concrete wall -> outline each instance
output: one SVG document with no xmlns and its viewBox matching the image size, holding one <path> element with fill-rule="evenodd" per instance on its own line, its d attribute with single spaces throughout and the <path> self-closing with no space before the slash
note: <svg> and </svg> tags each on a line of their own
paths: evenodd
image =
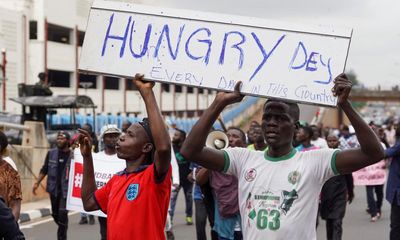
<svg viewBox="0 0 400 240">
<path fill-rule="evenodd" d="M 50 87 L 55 95 L 76 94 L 76 78 L 77 74 L 75 61 L 76 57 L 75 48 L 75 26 L 80 31 L 85 31 L 89 12 L 92 0 L 6 0 L 1 3 L 4 9 L 0 9 L 0 48 L 5 47 L 5 41 L 9 39 L 8 44 L 13 44 L 9 51 L 8 58 L 7 75 L 11 80 L 7 86 L 7 97 L 17 97 L 17 84 L 26 81 L 27 84 L 33 84 L 38 81 L 37 74 L 44 71 L 45 54 L 45 18 L 48 23 L 66 27 L 71 29 L 71 44 L 66 44 L 47 42 L 47 65 L 49 69 L 70 72 L 70 88 Z M 124 111 L 124 89 L 122 81 L 119 90 L 105 90 L 104 101 L 104 106 L 102 106 L 102 77 L 97 78 L 97 89 L 78 89 L 78 94 L 88 94 L 98 106 L 98 111 L 104 109 L 105 113 L 115 113 Z M 207 97 L 209 103 L 214 99 L 214 95 L 205 93 L 199 96 L 199 103 L 196 102 L 196 92 L 186 95 L 186 89 L 183 87 L 183 93 L 177 93 L 174 100 L 173 86 L 170 93 L 163 93 L 161 110 L 165 111 L 180 110 L 196 110 L 197 104 L 201 110 L 207 108 Z M 127 91 L 126 112 L 144 112 L 144 104 L 136 91 Z M 37 39 L 29 39 L 29 21 L 37 21 Z M 7 100 L 7 110 L 14 113 L 21 113 L 20 105 Z M 160 101 L 160 86 L 155 86 L 156 99 Z M 23 59 L 26 55 L 27 60 L 26 69 Z M 145 0 L 140 2 L 148 4 L 153 1 Z M 14 31 L 3 31 L 4 26 Z M 80 51 L 79 47 L 77 55 L 79 62 Z M 26 16 L 25 23 L 22 15 Z M 25 48 L 24 39 L 27 43 Z M 129 0 L 125 2 L 134 2 Z"/>
<path fill-rule="evenodd" d="M 10 156 L 14 161 L 16 163 L 21 180 L 23 198 L 23 202 L 29 202 L 38 200 L 49 197 L 45 190 L 46 184 L 46 180 L 42 181 L 41 185 L 43 186 L 38 189 L 36 197 L 32 193 L 32 187 L 36 180 L 43 163 L 48 150 L 48 148 L 35 148 L 31 146 L 27 146 L 13 145 L 10 149 Z"/>
<path fill-rule="evenodd" d="M 40 170 L 43 165 L 46 155 L 49 149 L 49 144 L 45 134 L 43 122 L 31 122 L 27 121 L 24 126 L 29 127 L 30 131 L 24 131 L 23 136 L 22 145 L 11 145 L 9 151 L 10 156 L 16 164 L 20 175 L 22 187 L 23 202 L 27 202 L 34 201 L 48 197 L 48 195 L 45 191 L 46 181 L 42 181 L 40 189 L 38 189 L 36 196 L 32 194 L 32 186 L 37 180 Z"/>
<path fill-rule="evenodd" d="M 6 58 L 7 62 L 6 67 L 6 98 L 15 97 L 17 96 L 17 84 L 23 81 L 24 77 L 24 45 L 23 40 L 25 35 L 24 28 L 23 16 L 21 12 L 11 11 L 0 7 L 0 50 L 6 50 Z M 17 110 L 19 106 L 12 102 L 6 100 L 6 110 Z M 2 71 L 0 69 L 0 86 L 3 87 Z M 3 59 L 0 53 L 0 64 L 2 63 Z M 0 99 L 1 105 L 3 100 L 3 99 L 2 93 Z"/>
</svg>

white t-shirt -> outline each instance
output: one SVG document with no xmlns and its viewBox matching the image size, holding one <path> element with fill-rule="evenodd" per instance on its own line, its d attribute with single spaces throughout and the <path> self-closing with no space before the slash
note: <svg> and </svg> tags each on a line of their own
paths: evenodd
<svg viewBox="0 0 400 240">
<path fill-rule="evenodd" d="M 305 152 L 297 152 L 294 148 L 288 155 L 278 158 L 267 157 L 267 152 L 259 151 L 253 151 L 243 148 L 230 148 L 225 150 L 225 172 L 237 176 L 239 183 L 239 204 L 242 222 L 243 239 L 282 239 L 311 240 L 316 239 L 316 221 L 318 205 L 318 197 L 324 182 L 337 173 L 335 163 L 337 150 L 331 149 L 322 149 Z"/>
<path fill-rule="evenodd" d="M 316 140 L 311 140 L 311 144 L 312 144 L 320 148 L 328 148 L 327 142 L 324 138 L 320 138 L 320 137 Z"/>
<path fill-rule="evenodd" d="M 122 159 L 118 158 L 117 154 L 116 153 L 112 155 L 107 155 L 104 150 L 102 151 L 101 151 L 97 153 L 93 153 L 93 155 L 97 155 L 93 158 L 98 159 L 114 161 L 117 161 L 119 163 L 123 163 L 125 166 L 125 162 L 124 159 Z"/>
<path fill-rule="evenodd" d="M 18 171 L 17 168 L 17 167 L 14 161 L 8 156 L 7 157 L 3 157 L 3 161 L 4 160 L 11 165 L 14 169 L 14 170 Z"/>
<path fill-rule="evenodd" d="M 171 158 L 172 176 L 172 184 L 175 184 L 180 185 L 179 168 L 175 155 L 172 145 L 171 146 Z"/>
</svg>

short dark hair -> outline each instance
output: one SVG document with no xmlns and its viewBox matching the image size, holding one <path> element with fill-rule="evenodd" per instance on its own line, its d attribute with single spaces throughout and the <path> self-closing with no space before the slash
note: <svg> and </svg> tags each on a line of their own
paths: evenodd
<svg viewBox="0 0 400 240">
<path fill-rule="evenodd" d="M 8 145 L 8 141 L 7 136 L 2 132 L 4 131 L 0 131 L 0 153 L 2 153 L 4 149 L 6 149 Z"/>
<path fill-rule="evenodd" d="M 313 131 L 311 127 L 309 126 L 301 126 L 300 129 L 303 129 L 309 136 L 309 138 L 312 138 L 313 136 Z"/>
<path fill-rule="evenodd" d="M 245 132 L 241 129 L 237 127 L 231 126 L 233 127 L 229 127 L 227 130 L 227 131 L 232 130 L 236 130 L 240 132 L 241 134 L 241 138 L 246 145 L 246 136 Z"/>
<path fill-rule="evenodd" d="M 181 134 L 183 138 L 182 140 L 183 142 L 186 138 L 186 132 L 184 130 L 177 128 L 175 128 L 175 131 L 181 132 L 179 133 Z"/>
<path fill-rule="evenodd" d="M 38 78 L 43 81 L 43 79 L 44 81 L 46 77 L 46 73 L 45 72 L 41 72 L 38 74 Z"/>
<path fill-rule="evenodd" d="M 84 126 L 87 126 L 90 132 L 94 131 L 93 130 L 93 128 L 91 124 L 89 123 L 85 123 Z"/>
<path fill-rule="evenodd" d="M 311 129 L 316 128 L 320 136 L 321 134 L 322 136 L 322 129 L 317 126 L 317 125 L 314 124 L 309 126 Z"/>
<path fill-rule="evenodd" d="M 273 99 L 268 99 L 265 103 L 263 107 L 263 111 L 265 112 L 266 105 L 270 102 L 280 102 L 284 103 L 289 106 L 289 114 L 291 115 L 295 122 L 298 122 L 299 120 L 300 114 L 300 110 L 298 104 L 293 102 L 281 100 Z"/>
</svg>

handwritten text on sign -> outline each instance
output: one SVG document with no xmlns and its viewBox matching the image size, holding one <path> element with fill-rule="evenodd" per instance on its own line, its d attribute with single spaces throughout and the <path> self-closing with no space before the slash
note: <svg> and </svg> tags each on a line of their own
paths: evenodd
<svg viewBox="0 0 400 240">
<path fill-rule="evenodd" d="M 364 168 L 357 171 L 352 174 L 353 175 L 354 185 L 365 185 L 369 186 L 374 185 L 383 185 L 386 181 L 386 163 L 384 159 L 379 162 Z"/>
<path fill-rule="evenodd" d="M 342 31 L 338 36 L 334 30 L 299 30 L 299 28 L 272 24 L 267 20 L 174 10 L 161 10 L 143 6 L 111 2 L 95 1 L 91 11 L 79 66 L 82 71 L 129 77 L 138 72 L 144 73 L 146 77 L 156 81 L 222 90 L 232 90 L 236 82 L 241 80 L 243 84 L 242 92 L 247 94 L 280 98 L 326 105 L 336 105 L 336 100 L 331 93 L 333 78 L 344 70 L 350 39 L 351 31 Z"/>
</svg>

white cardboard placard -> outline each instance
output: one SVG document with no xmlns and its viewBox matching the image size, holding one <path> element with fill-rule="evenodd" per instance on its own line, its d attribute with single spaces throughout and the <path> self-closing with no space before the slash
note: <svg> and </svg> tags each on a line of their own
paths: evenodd
<svg viewBox="0 0 400 240">
<path fill-rule="evenodd" d="M 106 1 L 95 1 L 91 9 L 79 66 L 81 72 L 94 73 L 124 77 L 132 77 L 136 72 L 144 73 L 147 79 L 161 82 L 213 89 L 231 91 L 238 80 L 243 81 L 242 92 L 248 95 L 278 98 L 327 106 L 335 106 L 337 101 L 331 92 L 334 77 L 344 71 L 352 34 L 351 29 L 300 26 L 263 19 L 172 9 L 164 9 L 141 5 Z"/>
<path fill-rule="evenodd" d="M 71 161 L 71 164 L 69 176 L 69 183 L 67 199 L 67 209 L 97 216 L 106 217 L 106 215 L 100 210 L 90 212 L 86 212 L 83 207 L 81 196 L 82 185 L 83 177 L 83 158 L 79 149 L 74 149 L 74 157 Z M 125 169 L 126 165 L 125 160 L 112 161 L 102 158 L 100 154 L 96 153 L 92 155 L 94 167 L 94 172 L 97 189 L 99 189 L 105 185 L 111 178 L 116 173 Z"/>
</svg>

